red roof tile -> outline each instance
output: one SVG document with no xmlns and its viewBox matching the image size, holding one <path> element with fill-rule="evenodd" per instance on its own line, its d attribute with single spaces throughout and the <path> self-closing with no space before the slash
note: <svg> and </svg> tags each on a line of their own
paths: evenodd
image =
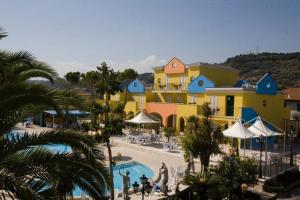
<svg viewBox="0 0 300 200">
<path fill-rule="evenodd" d="M 283 91 L 283 92 L 285 96 L 285 100 L 300 100 L 300 88 L 288 88 L 284 90 Z"/>
</svg>

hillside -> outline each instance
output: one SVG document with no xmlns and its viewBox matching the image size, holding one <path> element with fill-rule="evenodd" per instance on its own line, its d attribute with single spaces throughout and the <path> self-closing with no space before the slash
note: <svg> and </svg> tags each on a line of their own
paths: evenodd
<svg viewBox="0 0 300 200">
<path fill-rule="evenodd" d="M 138 79 L 142 81 L 145 85 L 151 85 L 153 84 L 154 74 L 152 73 L 142 73 L 144 74 L 139 74 L 138 77 Z"/>
<path fill-rule="evenodd" d="M 279 89 L 290 87 L 300 87 L 300 52 L 295 53 L 269 53 L 251 54 L 239 55 L 228 59 L 222 64 L 230 66 L 235 68 L 241 71 L 240 75 L 241 79 L 246 79 L 253 83 L 254 83 L 263 75 L 268 72 L 271 72 L 278 85 Z"/>
<path fill-rule="evenodd" d="M 300 87 L 300 52 L 295 53 L 271 53 L 249 54 L 239 55 L 234 57 L 228 58 L 225 62 L 219 64 L 230 66 L 235 68 L 241 71 L 240 76 L 241 79 L 246 79 L 254 84 L 267 72 L 271 72 L 278 85 L 279 89 L 282 89 L 290 87 Z M 142 81 L 146 86 L 153 84 L 153 73 L 148 73 L 138 74 L 138 79 Z M 54 85 L 47 81 L 33 81 L 36 82 L 41 82 L 45 84 L 55 88 L 59 88 L 63 87 L 64 83 L 64 79 L 61 78 L 56 81 Z"/>
</svg>

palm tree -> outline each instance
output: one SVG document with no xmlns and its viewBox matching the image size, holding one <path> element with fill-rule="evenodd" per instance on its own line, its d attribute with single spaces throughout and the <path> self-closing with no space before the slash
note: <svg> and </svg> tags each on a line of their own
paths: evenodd
<svg viewBox="0 0 300 200">
<path fill-rule="evenodd" d="M 164 127 L 163 130 L 164 133 L 166 138 L 167 138 L 167 139 L 169 143 L 170 137 L 175 136 L 176 131 L 175 130 L 174 128 L 168 127 Z"/>
<path fill-rule="evenodd" d="M 121 119 L 115 118 L 115 113 L 111 112 L 110 101 L 110 97 L 120 91 L 120 84 L 118 80 L 118 73 L 115 73 L 114 70 L 109 68 L 105 62 L 103 62 L 100 67 L 97 67 L 99 75 L 99 79 L 97 83 L 96 82 L 96 87 L 101 96 L 104 96 L 105 100 L 105 105 L 103 110 L 104 112 L 104 127 L 101 134 L 101 141 L 105 143 L 107 147 L 109 160 L 110 181 L 109 182 L 111 191 L 115 191 L 114 190 L 113 169 L 113 161 L 110 140 L 110 136 L 114 134 L 122 134 L 122 129 L 118 124 L 122 122 L 122 117 Z M 111 193 L 111 199 L 114 199 L 114 193 L 112 192 Z M 124 103 L 123 106 L 125 105 Z"/>
<path fill-rule="evenodd" d="M 78 186 L 84 191 L 95 199 L 102 199 L 106 184 L 107 174 L 103 161 L 104 157 L 102 152 L 98 147 L 94 138 L 75 132 L 50 131 L 37 134 L 30 135 L 26 133 L 23 135 L 6 135 L 5 133 L 11 130 L 17 122 L 29 113 L 32 106 L 36 106 L 45 105 L 54 108 L 58 110 L 65 102 L 67 98 L 61 98 L 60 92 L 55 91 L 38 84 L 31 83 L 29 79 L 36 77 L 45 78 L 52 82 L 57 76 L 56 72 L 46 64 L 36 60 L 29 52 L 21 52 L 13 53 L 5 51 L 0 51 L 0 158 L 0 190 L 1 198 L 5 199 L 5 195 L 20 199 L 65 199 L 67 195 L 71 195 L 73 189 Z M 46 145 L 55 145 L 57 144 L 63 144 L 71 147 L 71 152 L 54 152 L 49 150 Z M 0 38 L 4 38 L 3 29 L 0 29 Z"/>
<path fill-rule="evenodd" d="M 5 193 L 20 199 L 63 199 L 72 194 L 72 191 L 78 186 L 89 195 L 96 199 L 103 199 L 107 176 L 107 172 L 103 162 L 104 158 L 102 151 L 97 146 L 96 141 L 92 138 L 75 132 L 49 131 L 38 134 L 19 136 L 4 136 L 0 141 L 0 154 L 1 158 L 0 165 L 0 190 L 3 196 Z M 54 152 L 49 150 L 45 145 L 54 145 L 56 144 L 63 144 L 72 147 L 72 152 Z"/>
<path fill-rule="evenodd" d="M 208 169 L 210 156 L 221 152 L 219 148 L 219 143 L 222 142 L 223 136 L 220 128 L 212 123 L 210 119 L 210 109 L 208 103 L 204 103 L 202 106 L 202 110 L 203 118 L 198 120 L 197 117 L 192 116 L 188 121 L 194 122 L 193 128 L 187 133 L 185 135 L 182 140 L 183 147 L 187 155 L 192 154 L 192 156 L 196 158 L 199 157 L 201 162 L 201 171 L 205 171 Z"/>
<path fill-rule="evenodd" d="M 217 174 L 213 173 L 209 171 L 207 171 L 203 173 L 199 172 L 201 173 L 190 174 L 185 176 L 183 182 L 186 186 L 187 185 L 191 186 L 191 190 L 195 193 L 194 197 L 197 199 L 201 200 L 214 199 L 223 199 L 226 193 L 226 188 L 223 183 L 221 177 Z"/>
<path fill-rule="evenodd" d="M 0 40 L 5 37 L 7 37 L 7 32 L 5 32 L 5 31 L 1 26 L 0 28 Z"/>
</svg>

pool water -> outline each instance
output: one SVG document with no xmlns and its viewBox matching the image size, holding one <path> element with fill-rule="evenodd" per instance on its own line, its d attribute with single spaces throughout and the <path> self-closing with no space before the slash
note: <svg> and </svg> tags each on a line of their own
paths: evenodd
<svg viewBox="0 0 300 200">
<path fill-rule="evenodd" d="M 148 167 L 144 165 L 137 162 L 132 162 L 128 163 L 116 165 L 113 169 L 114 179 L 114 188 L 120 190 L 118 191 L 122 191 L 123 187 L 122 175 L 119 175 L 119 168 L 121 173 L 121 174 L 125 174 L 128 169 L 129 173 L 130 181 L 130 186 L 132 189 L 132 185 L 136 180 L 140 185 L 140 178 L 143 174 L 147 177 L 149 178 L 153 178 L 154 174 L 152 170 Z M 82 192 L 80 188 L 76 188 L 73 192 L 73 195 L 76 196 L 80 196 Z"/>
<path fill-rule="evenodd" d="M 151 179 L 153 178 L 154 174 L 154 172 L 148 167 L 147 166 L 137 162 L 128 162 L 130 163 L 119 164 L 115 166 L 114 166 L 113 170 L 114 178 L 114 188 L 120 190 L 118 191 L 122 191 L 123 187 L 123 182 L 122 177 L 119 173 L 119 169 L 121 173 L 121 174 L 125 175 L 125 174 L 128 169 L 129 173 L 130 181 L 130 186 L 132 189 L 132 184 L 136 181 L 139 185 L 140 183 L 140 178 L 143 174 L 147 177 Z M 69 146 L 62 144 L 57 144 L 55 145 L 45 145 L 45 147 L 54 152 L 59 152 L 63 153 L 67 152 L 71 152 L 71 148 Z M 80 196 L 82 192 L 82 190 L 81 189 L 77 187 L 73 192 L 74 197 L 75 196 Z M 10 131 L 12 132 L 8 135 L 16 135 L 16 132 Z M 18 133 L 21 137 L 24 133 L 18 131 Z"/>
<path fill-rule="evenodd" d="M 114 185 L 115 189 L 123 190 L 122 189 L 123 187 L 122 178 L 119 174 L 119 168 L 121 173 L 121 174 L 125 174 L 127 170 L 129 171 L 129 175 L 131 184 L 131 189 L 132 187 L 132 185 L 135 181 L 139 183 L 137 184 L 140 184 L 140 178 L 143 174 L 147 177 L 149 178 L 153 178 L 154 174 L 152 170 L 148 167 L 144 165 L 137 162 L 132 162 L 124 164 L 116 165 L 113 170 L 114 178 Z"/>
</svg>

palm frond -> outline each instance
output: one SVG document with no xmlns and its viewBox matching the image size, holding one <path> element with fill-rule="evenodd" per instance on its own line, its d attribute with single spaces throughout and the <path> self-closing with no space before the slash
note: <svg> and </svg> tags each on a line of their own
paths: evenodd
<svg viewBox="0 0 300 200">
<path fill-rule="evenodd" d="M 7 37 L 7 33 L 4 28 L 0 27 L 0 40 L 4 38 L 5 37 Z"/>
</svg>

